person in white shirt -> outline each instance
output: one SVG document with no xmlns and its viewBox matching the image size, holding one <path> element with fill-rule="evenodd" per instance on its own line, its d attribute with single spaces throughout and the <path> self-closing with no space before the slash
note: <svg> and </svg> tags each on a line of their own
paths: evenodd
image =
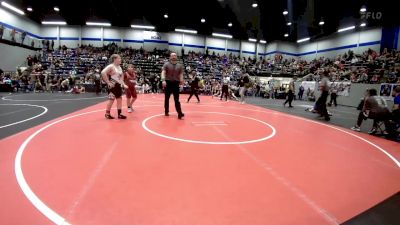
<svg viewBox="0 0 400 225">
<path fill-rule="evenodd" d="M 225 93 L 225 100 L 228 101 L 229 91 L 229 86 L 230 78 L 228 74 L 224 74 L 222 80 L 222 92 L 220 98 L 221 101 Z"/>
<path fill-rule="evenodd" d="M 122 110 L 122 86 L 126 89 L 129 87 L 124 83 L 123 78 L 123 72 L 120 66 L 121 62 L 121 58 L 118 54 L 114 54 L 110 57 L 112 63 L 105 67 L 101 73 L 103 80 L 107 83 L 108 87 L 108 96 L 109 100 L 106 107 L 106 112 L 105 117 L 108 119 L 114 119 L 114 117 L 110 115 L 111 108 L 115 99 L 117 100 L 117 105 L 118 119 L 126 119 L 126 116 L 121 114 Z"/>
</svg>

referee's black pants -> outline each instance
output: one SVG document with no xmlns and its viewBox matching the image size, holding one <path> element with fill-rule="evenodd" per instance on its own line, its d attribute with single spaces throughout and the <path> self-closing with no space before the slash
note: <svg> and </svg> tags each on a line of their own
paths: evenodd
<svg viewBox="0 0 400 225">
<path fill-rule="evenodd" d="M 182 115 L 181 105 L 179 101 L 179 81 L 172 81 L 166 80 L 165 97 L 164 108 L 165 106 L 165 114 L 168 114 L 169 112 L 169 100 L 172 93 L 174 97 L 175 107 L 178 114 L 178 115 Z"/>
</svg>

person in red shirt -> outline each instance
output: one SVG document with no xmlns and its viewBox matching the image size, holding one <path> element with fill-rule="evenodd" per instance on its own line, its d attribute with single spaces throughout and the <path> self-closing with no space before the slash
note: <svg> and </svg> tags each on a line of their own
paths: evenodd
<svg viewBox="0 0 400 225">
<path fill-rule="evenodd" d="M 124 81 L 128 88 L 126 91 L 127 104 L 128 112 L 129 113 L 133 112 L 132 104 L 133 105 L 137 98 L 136 85 L 136 71 L 133 65 L 131 64 L 129 64 L 127 70 L 124 74 Z"/>
</svg>

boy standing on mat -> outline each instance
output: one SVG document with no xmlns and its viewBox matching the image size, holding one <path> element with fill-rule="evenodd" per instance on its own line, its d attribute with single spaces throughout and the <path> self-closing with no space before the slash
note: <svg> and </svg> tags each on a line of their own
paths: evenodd
<svg viewBox="0 0 400 225">
<path fill-rule="evenodd" d="M 137 98 L 136 85 L 136 72 L 134 66 L 131 64 L 129 64 L 127 70 L 124 74 L 124 80 L 125 84 L 129 87 L 126 90 L 127 106 L 128 110 L 127 108 L 128 113 L 134 112 L 132 106 L 134 102 L 135 102 Z"/>
</svg>

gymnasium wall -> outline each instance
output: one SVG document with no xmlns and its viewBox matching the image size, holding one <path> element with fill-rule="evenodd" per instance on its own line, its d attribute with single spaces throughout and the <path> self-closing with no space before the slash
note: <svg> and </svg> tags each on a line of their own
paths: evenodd
<svg viewBox="0 0 400 225">
<path fill-rule="evenodd" d="M 283 42 L 279 41 L 277 43 L 277 53 L 279 53 L 283 55 L 283 57 L 288 59 L 297 58 L 297 52 L 298 48 L 296 44 L 287 42 Z"/>
<path fill-rule="evenodd" d="M 102 39 L 103 41 L 103 28 L 97 27 L 81 27 L 81 44 L 86 45 L 90 44 L 96 47 L 100 47 L 103 46 Z"/>
<path fill-rule="evenodd" d="M 266 52 L 266 44 L 264 44 L 258 43 L 257 46 L 257 58 L 264 57 L 264 56 Z"/>
<path fill-rule="evenodd" d="M 40 25 L 28 19 L 24 16 L 14 14 L 0 7 L 0 23 L 6 28 L 4 38 L 10 38 L 9 32 L 14 28 L 19 32 L 27 31 L 27 38 L 35 40 L 35 46 L 40 46 L 42 39 L 55 40 L 55 46 L 64 45 L 71 48 L 76 47 L 80 44 L 91 45 L 99 47 L 109 43 L 114 43 L 122 47 L 143 48 L 147 50 L 160 49 L 169 49 L 176 52 L 180 55 L 183 48 L 186 54 L 188 51 L 205 52 L 207 48 L 210 54 L 214 52 L 221 55 L 231 53 L 238 56 L 249 58 L 264 56 L 267 58 L 273 58 L 277 53 L 281 54 L 286 58 L 295 58 L 300 57 L 304 59 L 309 60 L 320 57 L 334 57 L 339 54 L 343 54 L 349 50 L 360 53 L 370 48 L 379 52 L 382 35 L 382 28 L 363 29 L 356 31 L 349 31 L 342 33 L 336 33 L 325 38 L 299 44 L 279 41 L 265 44 L 255 43 L 244 40 L 240 40 L 220 38 L 215 37 L 173 32 L 163 33 L 152 31 L 145 31 L 131 28 L 109 27 L 67 26 L 50 26 Z M 396 39 L 400 42 L 400 36 Z"/>
<path fill-rule="evenodd" d="M 21 33 L 25 31 L 27 34 L 24 43 L 30 45 L 33 40 L 36 47 L 41 47 L 41 26 L 38 24 L 26 18 L 27 17 L 17 16 L 10 12 L 0 7 L 0 23 L 4 28 L 3 39 L 12 40 L 10 35 L 12 30 L 15 29 L 17 33 L 16 36 L 16 42 L 21 43 Z"/>
<path fill-rule="evenodd" d="M 60 45 L 62 46 L 64 45 L 68 47 L 69 48 L 76 48 L 80 43 L 81 32 L 81 27 L 79 26 L 77 26 L 63 27 L 61 25 L 60 30 L 60 35 L 59 33 L 60 39 Z"/>
<path fill-rule="evenodd" d="M 240 56 L 241 42 L 239 40 L 233 39 L 228 39 L 227 41 L 228 43 L 227 48 L 228 54 L 231 54 L 236 56 Z"/>
<path fill-rule="evenodd" d="M 15 72 L 17 68 L 17 67 L 22 66 L 25 62 L 28 55 L 34 56 L 34 55 L 38 53 L 35 51 L 16 46 L 12 46 L 7 44 L 0 43 L 0 68 L 4 71 L 10 71 Z M 9 54 L 3 54 L 5 53 L 11 53 Z"/>
<path fill-rule="evenodd" d="M 257 44 L 253 42 L 245 41 L 241 41 L 241 56 L 244 57 L 248 58 L 248 57 L 252 58 L 256 56 L 256 46 Z"/>
<path fill-rule="evenodd" d="M 186 34 L 177 34 L 183 37 L 184 46 L 185 52 L 186 53 L 189 51 L 200 52 L 204 53 L 205 49 L 205 42 L 206 44 L 205 36 L 188 34 L 184 33 Z M 173 35 L 173 33 L 168 34 L 171 35 Z M 171 45 L 168 47 L 171 48 Z"/>
<path fill-rule="evenodd" d="M 315 58 L 324 57 L 331 58 L 335 57 L 340 54 L 344 54 L 350 50 L 354 51 L 356 53 L 362 53 L 370 48 L 378 52 L 380 51 L 381 32 L 382 28 L 373 28 L 357 31 L 350 31 L 342 33 L 337 33 L 325 38 L 310 42 L 302 43 L 298 45 L 297 55 L 302 58 L 307 60 L 311 60 Z"/>
<path fill-rule="evenodd" d="M 222 38 L 210 37 L 208 38 L 206 38 L 206 49 L 208 49 L 210 55 L 211 54 L 214 52 L 216 53 L 214 54 L 218 54 L 222 55 L 225 54 L 225 53 L 227 49 L 227 39 Z"/>
</svg>

